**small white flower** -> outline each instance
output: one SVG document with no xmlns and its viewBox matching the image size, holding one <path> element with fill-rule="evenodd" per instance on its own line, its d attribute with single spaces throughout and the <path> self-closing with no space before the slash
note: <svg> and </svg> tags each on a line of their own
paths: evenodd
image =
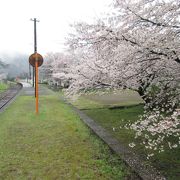
<svg viewBox="0 0 180 180">
<path fill-rule="evenodd" d="M 175 144 L 171 146 L 173 147 L 171 148 L 175 148 L 178 147 L 178 146 L 179 145 Z"/>
<path fill-rule="evenodd" d="M 130 143 L 129 145 L 131 148 L 135 147 L 135 144 L 134 143 Z"/>
</svg>

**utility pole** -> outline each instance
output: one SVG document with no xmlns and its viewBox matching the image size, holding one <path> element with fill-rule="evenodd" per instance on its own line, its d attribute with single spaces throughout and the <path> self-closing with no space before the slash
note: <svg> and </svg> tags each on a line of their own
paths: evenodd
<svg viewBox="0 0 180 180">
<path fill-rule="evenodd" d="M 39 54 L 37 52 L 37 40 L 36 36 L 37 38 L 36 31 L 36 22 L 40 22 L 35 18 L 30 20 L 34 21 L 34 52 L 29 58 L 29 62 L 33 67 L 34 72 L 33 79 L 34 81 L 34 74 L 35 76 L 35 90 L 36 106 L 36 113 L 38 116 L 39 110 L 39 98 L 38 85 L 38 81 L 39 77 L 37 76 L 39 76 L 38 71 L 38 67 L 42 65 L 43 63 L 43 57 Z M 34 85 L 34 82 L 33 83 Z"/>
<path fill-rule="evenodd" d="M 30 20 L 33 21 L 34 21 L 34 53 L 37 53 L 37 39 L 36 26 L 36 22 L 40 22 L 35 18 Z M 33 79 L 32 77 L 33 83 L 33 88 L 35 85 L 35 92 L 36 92 L 36 80 L 35 75 L 36 77 L 36 71 L 34 66 L 33 69 Z M 35 93 L 35 97 L 36 97 L 36 93 Z M 35 83 L 34 81 L 35 79 Z"/>
</svg>

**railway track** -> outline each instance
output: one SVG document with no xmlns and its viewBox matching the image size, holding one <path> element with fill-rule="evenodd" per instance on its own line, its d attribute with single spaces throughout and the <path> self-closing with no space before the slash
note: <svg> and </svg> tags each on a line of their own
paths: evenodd
<svg viewBox="0 0 180 180">
<path fill-rule="evenodd" d="M 18 83 L 15 85 L 14 85 L 8 89 L 8 90 L 1 94 L 0 95 L 0 110 L 4 108 L 17 94 L 22 88 L 22 84 Z"/>
</svg>

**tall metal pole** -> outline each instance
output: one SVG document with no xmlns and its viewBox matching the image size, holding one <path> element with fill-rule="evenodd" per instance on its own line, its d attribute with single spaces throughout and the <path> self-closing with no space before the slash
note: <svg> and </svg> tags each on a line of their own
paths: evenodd
<svg viewBox="0 0 180 180">
<path fill-rule="evenodd" d="M 37 54 L 36 52 L 35 66 L 36 75 L 35 78 L 36 86 L 35 84 L 36 89 L 35 93 L 36 99 L 36 114 L 40 113 L 39 112 L 39 99 L 38 95 L 39 97 L 38 92 L 38 59 Z"/>
<path fill-rule="evenodd" d="M 36 28 L 36 21 L 37 21 L 35 17 L 33 21 L 34 21 L 34 50 L 35 54 L 37 51 L 37 41 Z"/>
<path fill-rule="evenodd" d="M 34 21 L 34 46 L 35 60 L 35 69 L 33 66 L 33 72 L 35 72 L 35 90 L 36 104 L 36 113 L 37 115 L 39 111 L 38 106 L 38 100 L 39 102 L 38 98 L 39 100 L 38 95 L 38 63 L 37 48 L 37 42 L 36 27 L 36 23 L 37 21 L 35 17 L 32 21 Z M 34 81 L 34 76 L 33 79 Z M 34 82 L 33 83 L 34 85 Z"/>
<path fill-rule="evenodd" d="M 36 30 L 36 18 L 34 18 L 34 53 L 37 53 L 37 43 Z M 36 93 L 37 89 L 36 88 L 37 88 L 36 83 L 36 78 L 35 79 L 35 96 L 36 98 Z M 36 77 L 36 73 L 37 71 L 36 70 L 36 66 L 32 68 L 36 71 L 33 72 L 35 72 L 35 77 Z"/>
<path fill-rule="evenodd" d="M 34 88 L 34 83 L 35 71 L 33 66 L 32 68 L 33 72 L 32 79 L 32 85 Z"/>
<path fill-rule="evenodd" d="M 34 21 L 34 52 L 37 52 L 37 45 L 36 32 L 36 18 L 30 20 L 33 21 Z M 33 88 L 35 85 L 35 81 L 34 83 L 35 75 L 35 67 L 33 67 L 33 71 L 32 84 Z M 36 95 L 35 94 L 35 96 L 36 96 Z"/>
</svg>

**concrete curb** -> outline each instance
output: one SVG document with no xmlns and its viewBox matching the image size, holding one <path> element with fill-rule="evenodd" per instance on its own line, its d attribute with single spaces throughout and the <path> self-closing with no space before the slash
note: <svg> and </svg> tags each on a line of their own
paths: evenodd
<svg viewBox="0 0 180 180">
<path fill-rule="evenodd" d="M 120 155 L 120 156 L 125 163 L 130 167 L 131 167 L 134 172 L 138 174 L 141 179 L 146 180 L 166 180 L 166 178 L 159 173 L 155 168 L 148 165 L 143 162 L 140 158 L 128 148 L 126 147 L 122 144 L 115 138 L 110 134 L 102 127 L 80 110 L 74 106 L 62 97 L 61 96 L 61 100 L 62 100 L 68 105 L 78 114 L 81 119 L 89 128 L 93 130 L 93 132 L 103 140 L 116 154 Z"/>
</svg>

